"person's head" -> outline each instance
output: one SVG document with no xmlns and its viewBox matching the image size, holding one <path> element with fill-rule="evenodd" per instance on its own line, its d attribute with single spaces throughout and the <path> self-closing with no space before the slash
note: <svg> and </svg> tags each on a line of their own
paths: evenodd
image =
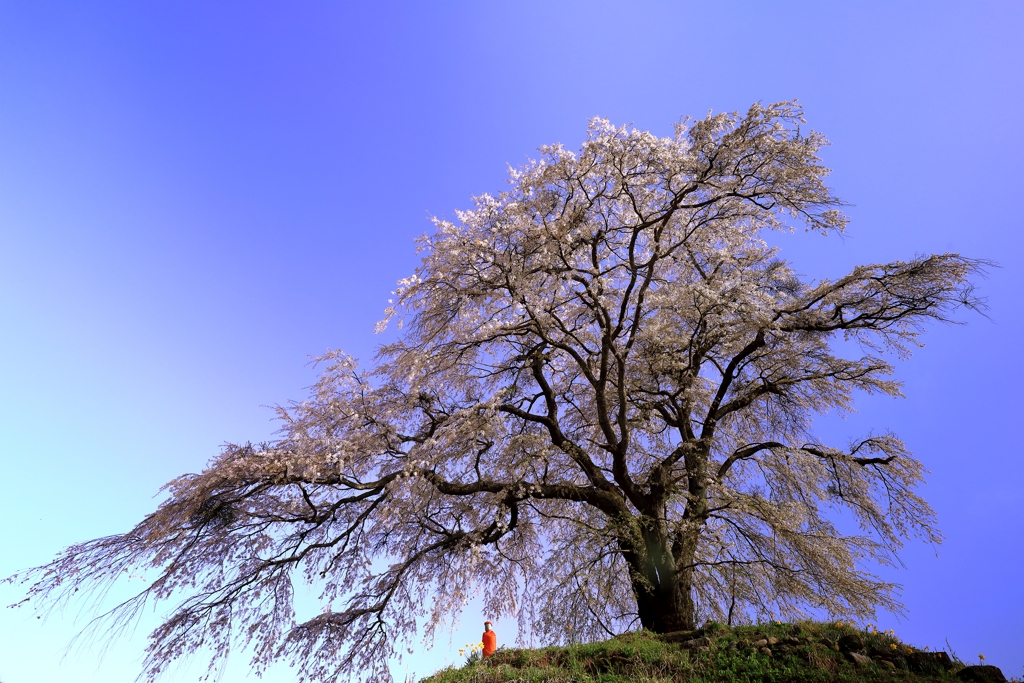
<svg viewBox="0 0 1024 683">
<path fill-rule="evenodd" d="M 492 622 L 488 620 L 484 622 L 484 626 L 486 632 L 492 630 Z"/>
</svg>

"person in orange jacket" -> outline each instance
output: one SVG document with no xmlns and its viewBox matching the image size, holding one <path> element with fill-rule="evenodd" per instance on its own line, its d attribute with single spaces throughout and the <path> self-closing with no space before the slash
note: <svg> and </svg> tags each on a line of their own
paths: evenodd
<svg viewBox="0 0 1024 683">
<path fill-rule="evenodd" d="M 488 620 L 484 622 L 484 633 L 482 634 L 483 652 L 482 652 L 484 659 L 490 656 L 496 651 L 497 647 L 496 641 L 497 641 L 496 633 L 492 629 L 492 622 Z"/>
</svg>

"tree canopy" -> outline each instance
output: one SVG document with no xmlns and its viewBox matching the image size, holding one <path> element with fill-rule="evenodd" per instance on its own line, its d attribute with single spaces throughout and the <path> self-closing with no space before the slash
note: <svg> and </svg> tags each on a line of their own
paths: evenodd
<svg viewBox="0 0 1024 683">
<path fill-rule="evenodd" d="M 129 532 L 76 545 L 26 576 L 30 603 L 59 605 L 80 589 L 96 590 L 143 565 L 158 574 L 150 586 L 106 616 L 129 619 L 149 600 L 179 601 L 152 637 L 145 671 L 154 676 L 177 657 L 208 647 L 218 658 L 239 642 L 251 645 L 256 669 L 282 657 L 293 659 L 305 680 L 388 676 L 386 663 L 405 639 L 430 638 L 477 595 L 491 615 L 517 618 L 522 637 L 559 643 L 570 625 L 578 638 L 599 638 L 641 626 L 659 632 L 687 629 L 707 618 L 738 623 L 768 616 L 867 616 L 879 606 L 899 610 L 896 587 L 870 574 L 871 562 L 891 562 L 906 538 L 940 542 L 933 511 L 917 493 L 924 469 L 893 433 L 869 434 L 843 445 L 824 444 L 811 431 L 815 416 L 851 410 L 856 392 L 900 395 L 891 360 L 908 356 L 925 324 L 980 305 L 969 280 L 985 264 L 951 253 L 858 267 L 835 280 L 804 281 L 765 239 L 766 231 L 802 229 L 825 234 L 844 231 L 842 204 L 824 184 L 823 135 L 802 129 L 802 111 L 792 102 L 680 122 L 670 138 L 594 119 L 578 153 L 557 145 L 541 147 L 539 159 L 511 171 L 507 191 L 484 196 L 421 239 L 422 263 L 397 289 L 380 329 L 392 322 L 402 330 L 365 371 L 340 351 L 322 357 L 324 371 L 307 400 L 279 408 L 282 429 L 274 443 L 227 446 L 203 471 L 169 482 L 166 502 Z M 298 623 L 293 606 L 294 583 L 307 582 L 320 589 L 323 612 Z M 861 531 L 844 534 L 835 524 L 839 514 L 852 515 Z"/>
</svg>

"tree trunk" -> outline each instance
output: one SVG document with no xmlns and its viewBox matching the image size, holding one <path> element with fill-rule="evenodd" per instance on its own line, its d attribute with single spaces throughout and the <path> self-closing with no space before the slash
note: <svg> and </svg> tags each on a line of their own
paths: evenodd
<svg viewBox="0 0 1024 683">
<path fill-rule="evenodd" d="M 694 629 L 696 616 L 693 598 L 693 570 L 689 568 L 679 571 L 667 538 L 657 529 L 643 533 L 643 548 L 625 551 L 624 555 L 630 567 L 630 576 L 633 590 L 636 598 L 642 628 L 658 633 L 665 633 Z M 687 560 L 683 566 L 691 564 Z"/>
<path fill-rule="evenodd" d="M 692 586 L 684 586 L 682 581 L 676 580 L 656 585 L 653 590 L 639 585 L 634 581 L 633 587 L 636 594 L 641 625 L 646 629 L 658 633 L 692 630 L 696 627 L 692 594 Z"/>
</svg>

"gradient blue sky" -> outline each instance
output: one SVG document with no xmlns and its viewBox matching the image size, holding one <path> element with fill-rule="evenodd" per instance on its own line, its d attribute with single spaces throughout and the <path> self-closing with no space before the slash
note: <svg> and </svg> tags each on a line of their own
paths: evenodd
<svg viewBox="0 0 1024 683">
<path fill-rule="evenodd" d="M 412 239 L 429 228 L 426 217 L 467 206 L 471 195 L 502 190 L 506 163 L 520 164 L 543 143 L 578 144 L 592 115 L 666 134 L 680 117 L 799 97 L 811 125 L 834 142 L 823 154 L 852 219 L 847 239 L 796 234 L 777 241 L 807 277 L 840 276 L 855 264 L 951 250 L 1001 263 L 980 286 L 991 302 L 990 318 L 963 316 L 969 325 L 932 328 L 922 349 L 899 369 L 908 398 L 864 400 L 857 416 L 822 421 L 822 433 L 838 439 L 872 430 L 897 430 L 931 471 L 924 493 L 937 509 L 947 540 L 938 550 L 912 542 L 904 552 L 905 569 L 883 573 L 904 584 L 908 618 L 881 615 L 880 625 L 919 645 L 952 646 L 964 660 L 982 654 L 1013 676 L 1024 667 L 1024 532 L 1020 436 L 1024 271 L 1020 200 L 1024 193 L 1024 4 L 1017 2 L 365 2 L 35 2 L 0 2 L 0 576 L 46 561 L 69 543 L 126 530 L 155 505 L 158 487 L 180 473 L 199 470 L 222 442 L 266 439 L 275 429 L 267 405 L 302 397 L 316 375 L 307 358 L 337 347 L 368 360 L 380 339 L 372 334 L 393 284 L 417 264 Z M 132 681 L 152 617 L 100 658 L 96 643 L 60 657 L 75 628 L 73 612 L 40 621 L 20 609 L 0 611 L 0 679 L 5 683 Z M 410 664 L 420 676 L 455 658 L 447 639 Z M 452 638 L 456 647 L 477 636 L 482 615 L 471 606 Z M 224 682 L 250 680 L 242 653 L 229 663 Z M 165 681 L 195 680 L 195 667 L 167 675 Z M 277 667 L 266 680 L 292 680 L 287 667 Z M 515 629 L 508 622 L 496 627 L 506 641 Z M 4 586 L 3 605 L 20 596 Z"/>
</svg>

